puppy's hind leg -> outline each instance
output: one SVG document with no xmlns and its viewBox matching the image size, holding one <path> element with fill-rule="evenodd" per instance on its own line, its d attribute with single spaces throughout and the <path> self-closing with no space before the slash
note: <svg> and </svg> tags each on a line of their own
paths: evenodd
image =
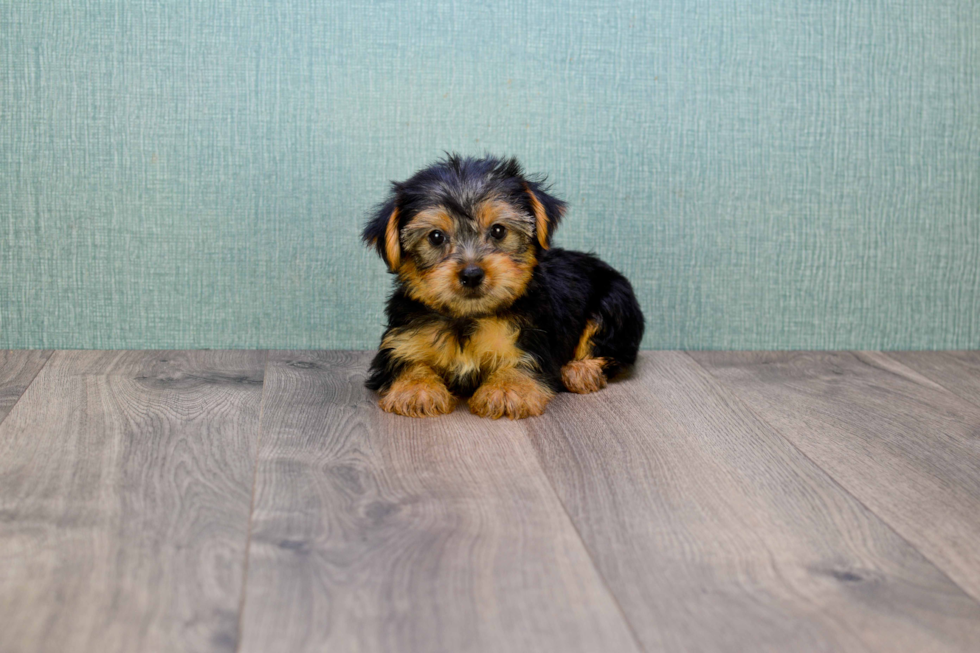
<svg viewBox="0 0 980 653">
<path fill-rule="evenodd" d="M 598 310 L 588 320 L 579 340 L 573 359 L 562 368 L 562 377 L 565 387 L 570 391 L 583 394 L 593 392 L 605 387 L 607 380 L 634 363 L 644 329 L 644 321 L 642 313 L 629 282 L 617 274 L 610 283 L 608 292 L 601 300 Z"/>
<path fill-rule="evenodd" d="M 601 328 L 601 319 L 596 316 L 588 321 L 580 337 L 573 360 L 563 366 L 561 371 L 563 383 L 569 391 L 581 394 L 585 394 L 597 391 L 606 386 L 607 378 L 604 372 L 605 359 L 593 356 L 594 345 L 593 339 Z"/>
</svg>

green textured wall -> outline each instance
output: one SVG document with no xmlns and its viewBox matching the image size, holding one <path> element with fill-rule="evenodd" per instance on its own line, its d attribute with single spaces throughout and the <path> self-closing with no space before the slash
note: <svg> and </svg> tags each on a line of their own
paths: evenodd
<svg viewBox="0 0 980 653">
<path fill-rule="evenodd" d="M 594 249 L 632 278 L 648 318 L 648 348 L 978 348 L 980 339 L 980 4 L 974 0 L 914 2 L 705 1 L 540 3 L 511 0 L 484 2 L 138 1 L 0 2 L 0 347 L 375 347 L 389 281 L 382 264 L 357 242 L 361 220 L 392 178 L 403 178 L 445 150 L 518 155 L 531 170 L 546 171 L 572 209 L 556 240 L 561 247 Z"/>
</svg>

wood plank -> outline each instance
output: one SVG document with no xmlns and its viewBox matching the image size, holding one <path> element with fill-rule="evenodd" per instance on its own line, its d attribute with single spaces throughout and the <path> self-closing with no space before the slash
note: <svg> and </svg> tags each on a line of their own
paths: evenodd
<svg viewBox="0 0 980 653">
<path fill-rule="evenodd" d="M 419 420 L 383 413 L 363 385 L 370 354 L 334 352 L 282 352 L 271 355 L 267 376 L 242 635 L 241 651 L 448 651 L 635 651 L 637 645 L 535 459 L 535 455 L 518 423 L 477 419 L 462 406 L 449 416 Z"/>
<path fill-rule="evenodd" d="M 644 352 L 632 377 L 591 396 L 559 396 L 543 417 L 527 423 L 543 465 L 619 603 L 647 651 L 969 651 L 980 641 L 980 606 L 919 553 L 792 446 L 752 414 L 686 355 L 676 352 Z"/>
<path fill-rule="evenodd" d="M 0 424 L 2 422 L 51 355 L 51 350 L 0 350 Z"/>
<path fill-rule="evenodd" d="M 980 559 L 977 555 L 980 523 L 980 409 L 882 354 L 835 352 L 699 352 L 691 355 L 750 405 L 752 409 L 901 534 L 976 599 L 980 599 Z"/>
<path fill-rule="evenodd" d="M 980 406 L 980 351 L 945 351 L 941 352 L 925 351 L 909 351 L 905 352 L 887 352 L 887 355 L 920 373 L 967 401 Z"/>
<path fill-rule="evenodd" d="M 234 651 L 244 568 L 255 451 L 258 439 L 264 352 L 56 352 L 0 427 L 0 651 L 40 652 Z"/>
</svg>

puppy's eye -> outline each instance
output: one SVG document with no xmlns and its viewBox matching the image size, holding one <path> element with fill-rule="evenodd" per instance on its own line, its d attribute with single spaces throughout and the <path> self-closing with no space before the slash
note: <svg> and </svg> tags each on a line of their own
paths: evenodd
<svg viewBox="0 0 980 653">
<path fill-rule="evenodd" d="M 491 237 L 497 240 L 502 240 L 506 235 L 507 231 L 504 225 L 496 224 L 491 227 L 490 232 Z"/>
<path fill-rule="evenodd" d="M 446 238 L 445 234 L 439 230 L 434 230 L 428 234 L 428 240 L 431 245 L 435 247 L 441 246 L 445 242 Z"/>
</svg>

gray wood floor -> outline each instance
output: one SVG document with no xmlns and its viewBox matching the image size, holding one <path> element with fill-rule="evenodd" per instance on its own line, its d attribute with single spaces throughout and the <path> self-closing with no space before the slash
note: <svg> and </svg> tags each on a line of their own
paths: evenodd
<svg viewBox="0 0 980 653">
<path fill-rule="evenodd" d="M 590 396 L 560 395 L 542 417 L 518 422 L 480 420 L 461 408 L 449 416 L 420 421 L 382 413 L 363 384 L 369 352 L 150 352 L 0 351 L 0 653 L 183 651 L 503 651 L 979 651 L 980 641 L 980 355 L 976 352 L 647 352 L 631 375 Z"/>
</svg>

